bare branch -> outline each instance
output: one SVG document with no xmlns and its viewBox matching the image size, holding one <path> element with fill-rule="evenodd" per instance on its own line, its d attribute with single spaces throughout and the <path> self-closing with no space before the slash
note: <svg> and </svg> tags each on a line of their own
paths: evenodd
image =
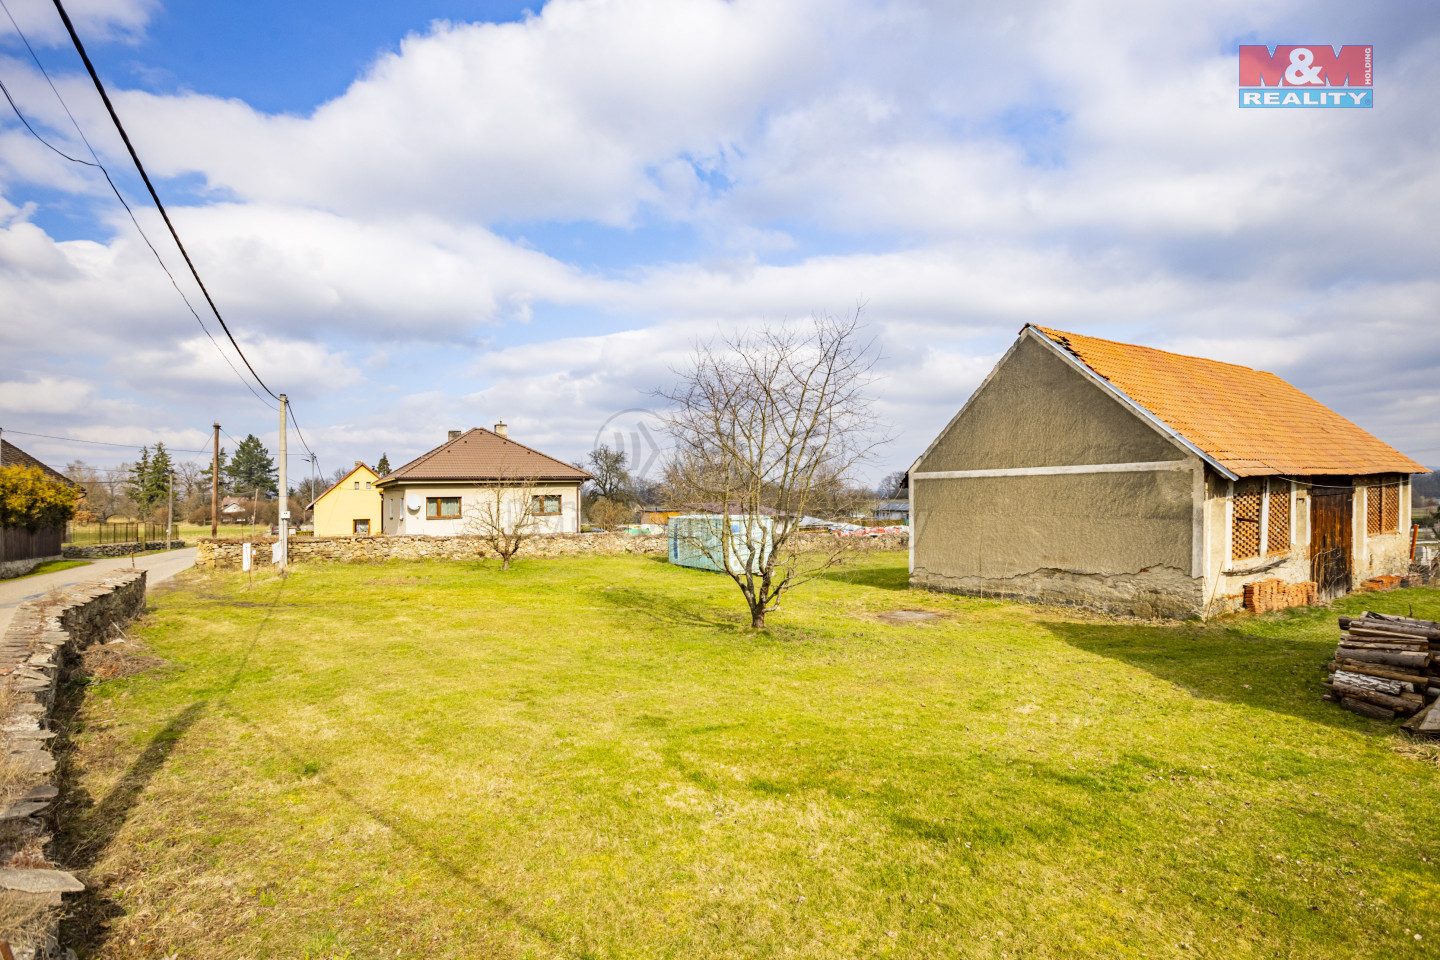
<svg viewBox="0 0 1440 960">
<path fill-rule="evenodd" d="M 885 440 L 869 396 L 877 355 L 872 341 L 863 340 L 859 308 L 853 317 L 815 316 L 807 326 L 782 325 L 696 344 L 692 366 L 670 390 L 659 393 L 671 405 L 662 422 L 674 445 L 665 480 L 680 501 L 714 502 L 721 521 L 694 535 L 694 546 L 734 580 L 749 604 L 753 626 L 763 627 L 765 614 L 777 608 L 783 594 L 841 561 L 848 542 L 836 537 L 833 547 L 799 535 L 801 520 L 808 516 L 847 518 L 859 503 L 855 474 Z"/>
<path fill-rule="evenodd" d="M 535 477 L 512 477 L 502 472 L 501 476 L 484 486 L 471 505 L 466 508 L 462 528 L 465 534 L 476 538 L 502 561 L 502 570 L 510 569 L 511 561 L 528 539 L 539 532 L 539 518 L 543 496 L 536 494 L 537 481 Z"/>
</svg>

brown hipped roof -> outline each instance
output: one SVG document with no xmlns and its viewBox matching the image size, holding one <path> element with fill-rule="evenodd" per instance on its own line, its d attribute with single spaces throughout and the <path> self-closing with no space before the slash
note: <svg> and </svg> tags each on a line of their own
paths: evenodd
<svg viewBox="0 0 1440 960">
<path fill-rule="evenodd" d="M 78 485 L 72 480 L 5 440 L 0 439 L 0 466 L 7 467 L 19 466 L 40 469 L 49 479 L 73 487 Z"/>
<path fill-rule="evenodd" d="M 484 428 L 473 428 L 393 471 L 378 482 L 378 488 L 405 482 L 436 481 L 459 481 L 464 482 L 548 480 L 584 481 L 592 478 L 590 474 Z"/>
<path fill-rule="evenodd" d="M 1381 473 L 1426 473 L 1426 468 L 1270 372 L 1040 327 L 1035 329 L 1190 443 L 1237 476 L 1286 475 L 1357 475 Z"/>
</svg>

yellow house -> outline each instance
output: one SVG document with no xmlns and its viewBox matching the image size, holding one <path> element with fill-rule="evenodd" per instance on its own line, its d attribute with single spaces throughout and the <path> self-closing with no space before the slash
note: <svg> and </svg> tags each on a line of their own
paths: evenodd
<svg viewBox="0 0 1440 960">
<path fill-rule="evenodd" d="M 341 480 L 314 500 L 308 507 L 313 511 L 315 536 L 320 537 L 381 535 L 381 495 L 374 486 L 380 475 L 362 462 L 356 461 L 354 469 Z"/>
</svg>

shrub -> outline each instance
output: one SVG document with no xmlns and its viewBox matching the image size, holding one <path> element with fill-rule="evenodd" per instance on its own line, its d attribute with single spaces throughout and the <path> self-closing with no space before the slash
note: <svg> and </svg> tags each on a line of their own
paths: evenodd
<svg viewBox="0 0 1440 960">
<path fill-rule="evenodd" d="M 0 527 L 25 527 L 32 530 L 42 527 L 61 527 L 74 516 L 82 492 L 74 487 L 51 480 L 39 468 L 15 466 L 0 468 Z"/>
</svg>

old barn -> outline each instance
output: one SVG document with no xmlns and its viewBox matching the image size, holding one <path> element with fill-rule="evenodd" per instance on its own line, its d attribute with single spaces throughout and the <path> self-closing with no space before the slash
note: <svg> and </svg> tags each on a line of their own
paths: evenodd
<svg viewBox="0 0 1440 960">
<path fill-rule="evenodd" d="M 1029 325 L 956 416 L 910 468 L 912 531 L 910 567 L 912 585 L 953 592 L 1085 605 L 1116 612 L 1179 617 L 1211 615 L 1239 607 L 1245 584 L 1262 579 L 1317 583 L 1322 599 L 1345 593 L 1366 578 L 1408 570 L 1410 475 L 1427 469 L 1273 374 L 1235 365 Z"/>
</svg>

